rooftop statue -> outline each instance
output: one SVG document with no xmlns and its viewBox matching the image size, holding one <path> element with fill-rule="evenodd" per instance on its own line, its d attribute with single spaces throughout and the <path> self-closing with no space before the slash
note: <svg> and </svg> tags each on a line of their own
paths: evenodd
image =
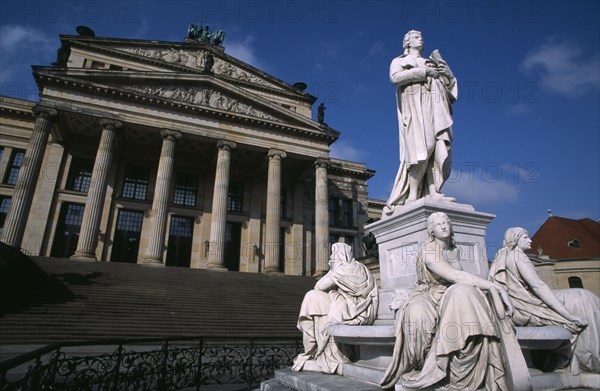
<svg viewBox="0 0 600 391">
<path fill-rule="evenodd" d="M 572 372 L 584 371 L 600 373 L 600 300 L 593 292 L 578 288 L 553 290 L 539 278 L 537 271 L 525 252 L 531 248 L 531 241 L 526 230 L 519 227 L 512 227 L 505 232 L 503 248 L 499 250 L 489 272 L 489 279 L 505 287 L 514 305 L 514 315 L 511 320 L 515 326 L 535 326 L 554 325 L 563 327 L 572 333 L 573 337 L 565 355 L 561 350 L 548 353 L 548 357 L 542 369 L 548 371 L 568 366 Z"/>
<path fill-rule="evenodd" d="M 446 61 L 442 59 L 439 51 L 434 50 L 429 59 L 421 56 L 424 46 L 422 35 L 419 31 L 411 30 L 405 36 L 403 42 L 404 54 L 393 59 L 390 66 L 390 81 L 396 88 L 398 123 L 399 121 L 400 164 L 391 194 L 384 209 L 387 214 L 391 214 L 397 205 L 403 205 L 424 197 L 454 202 L 454 198 L 446 197 L 440 192 L 451 171 L 452 116 L 451 105 L 458 97 L 457 81 Z"/>
<path fill-rule="evenodd" d="M 192 24 L 188 26 L 187 38 L 201 43 L 205 43 L 217 46 L 222 46 L 225 36 L 224 30 L 219 30 L 213 33 L 209 32 L 209 26 L 207 25 L 203 28 L 201 20 L 199 26 Z"/>
<path fill-rule="evenodd" d="M 354 259 L 351 247 L 344 243 L 335 243 L 332 247 L 329 272 L 317 282 L 314 288 L 305 295 L 300 311 L 297 328 L 303 332 L 303 341 L 305 352 L 296 357 L 292 370 L 297 371 L 313 371 L 329 373 L 337 373 L 340 364 L 350 360 L 352 352 L 350 347 L 336 343 L 330 333 L 337 324 L 352 325 L 371 325 L 377 316 L 378 300 L 378 292 L 375 280 L 367 267 Z"/>
<path fill-rule="evenodd" d="M 454 241 L 452 225 L 447 215 L 440 211 L 430 215 L 427 221 L 428 240 L 422 245 L 416 259 L 417 284 L 402 304 L 393 301 L 400 307 L 396 316 L 396 339 L 392 361 L 381 382 L 383 388 L 389 388 L 397 384 L 410 389 L 428 389 L 432 387 L 448 387 L 453 390 L 477 390 L 484 386 L 489 390 L 507 390 L 505 371 L 501 355 L 498 328 L 494 326 L 491 307 L 483 291 L 495 290 L 501 296 L 507 316 L 511 316 L 513 309 L 506 290 L 498 284 L 476 276 L 462 270 L 459 250 Z"/>
</svg>

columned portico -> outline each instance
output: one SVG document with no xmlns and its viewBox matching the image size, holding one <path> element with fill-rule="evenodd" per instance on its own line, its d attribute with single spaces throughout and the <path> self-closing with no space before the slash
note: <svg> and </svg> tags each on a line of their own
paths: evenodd
<svg viewBox="0 0 600 391">
<path fill-rule="evenodd" d="M 269 162 L 268 167 L 267 202 L 266 215 L 265 252 L 265 264 L 264 273 L 277 273 L 282 271 L 279 268 L 280 235 L 281 203 L 281 160 L 286 157 L 286 153 L 280 150 L 270 149 L 268 155 Z"/>
<path fill-rule="evenodd" d="M 227 271 L 224 262 L 225 228 L 226 224 L 227 202 L 230 167 L 230 158 L 231 150 L 236 148 L 236 144 L 233 142 L 221 140 L 217 143 L 218 152 L 213 195 L 211 225 L 208 255 L 207 269 L 217 271 Z"/>
<path fill-rule="evenodd" d="M 101 219 L 108 181 L 109 173 L 116 147 L 117 130 L 123 126 L 120 121 L 108 119 L 102 119 L 100 122 L 102 129 L 101 137 L 95 160 L 80 230 L 80 235 L 78 241 L 77 249 L 71 259 L 87 261 L 95 261 Z"/>
<path fill-rule="evenodd" d="M 163 254 L 168 213 L 169 200 L 170 190 L 172 187 L 174 175 L 174 164 L 176 144 L 176 140 L 181 139 L 181 133 L 173 130 L 164 130 L 160 132 L 163 139 L 157 177 L 152 208 L 152 226 L 147 249 L 143 263 L 149 265 L 164 266 Z"/>
<path fill-rule="evenodd" d="M 327 169 L 329 161 L 325 159 L 318 159 L 315 164 L 316 168 L 315 174 L 316 178 L 315 191 L 315 246 L 316 250 L 315 257 L 316 265 L 315 276 L 322 276 L 328 271 L 329 247 L 329 222 L 328 199 L 328 184 Z"/>
<path fill-rule="evenodd" d="M 38 105 L 32 109 L 37 116 L 31 136 L 15 186 L 12 203 L 7 215 L 1 241 L 15 248 L 20 248 L 22 243 L 24 233 L 32 201 L 46 148 L 51 127 L 57 116 L 57 110 Z"/>
</svg>

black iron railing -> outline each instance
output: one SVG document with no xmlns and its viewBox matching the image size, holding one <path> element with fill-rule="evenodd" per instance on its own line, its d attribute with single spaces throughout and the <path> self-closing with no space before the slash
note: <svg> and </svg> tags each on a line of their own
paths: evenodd
<svg viewBox="0 0 600 391">
<path fill-rule="evenodd" d="M 197 336 L 191 337 L 98 340 L 60 343 L 47 346 L 0 363 L 0 390 L 111 390 L 177 390 L 194 387 L 198 390 L 204 385 L 221 384 L 236 385 L 240 388 L 252 389 L 262 381 L 272 377 L 274 370 L 291 365 L 294 357 L 302 351 L 301 341 L 297 338 L 282 337 L 260 338 L 222 338 Z M 89 350 L 97 350 L 90 355 Z"/>
</svg>

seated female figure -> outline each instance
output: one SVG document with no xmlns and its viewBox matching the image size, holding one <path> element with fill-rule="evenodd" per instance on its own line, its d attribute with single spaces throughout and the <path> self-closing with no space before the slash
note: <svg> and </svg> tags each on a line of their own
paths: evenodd
<svg viewBox="0 0 600 391">
<path fill-rule="evenodd" d="M 498 289 L 510 315 L 512 308 L 505 290 L 494 283 L 463 271 L 459 261 L 459 252 L 454 242 L 451 222 L 445 214 L 438 212 L 431 215 L 427 221 L 428 240 L 417 255 L 417 285 L 396 316 L 396 340 L 392 362 L 388 368 L 381 383 L 385 389 L 399 383 L 405 388 L 414 389 L 448 385 L 454 389 L 475 390 L 485 385 L 487 389 L 506 389 L 503 361 L 501 356 L 497 329 L 494 325 L 488 301 L 482 290 Z"/>
<path fill-rule="evenodd" d="M 591 372 L 600 372 L 600 343 L 599 339 L 600 323 L 600 299 L 593 293 L 584 289 L 571 289 L 551 290 L 548 285 L 541 280 L 525 251 L 531 249 L 531 241 L 526 230 L 519 227 L 512 227 L 505 232 L 503 248 L 499 250 L 489 272 L 489 279 L 506 288 L 514 305 L 514 315 L 511 321 L 517 326 L 532 326 L 555 325 L 563 327 L 573 334 L 570 347 L 564 356 L 560 350 L 550 354 L 545 354 L 546 362 L 539 363 L 543 370 L 551 370 L 570 365 L 571 372 L 578 372 L 578 368 Z"/>
</svg>

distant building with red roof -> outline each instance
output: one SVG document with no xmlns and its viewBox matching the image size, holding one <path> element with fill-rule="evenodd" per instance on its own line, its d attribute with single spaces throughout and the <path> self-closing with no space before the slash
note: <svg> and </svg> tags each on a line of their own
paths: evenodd
<svg viewBox="0 0 600 391">
<path fill-rule="evenodd" d="M 536 266 L 541 277 L 553 288 L 571 288 L 582 287 L 600 295 L 600 223 L 589 218 L 579 220 L 555 216 L 550 216 L 532 237 L 531 253 L 530 257 Z"/>
</svg>

